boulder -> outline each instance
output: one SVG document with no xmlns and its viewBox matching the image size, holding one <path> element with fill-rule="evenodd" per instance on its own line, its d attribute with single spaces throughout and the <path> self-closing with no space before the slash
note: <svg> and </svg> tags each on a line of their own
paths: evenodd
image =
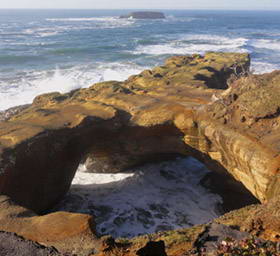
<svg viewBox="0 0 280 256">
<path fill-rule="evenodd" d="M 144 11 L 141 11 L 137 12 L 132 12 L 126 15 L 119 16 L 121 17 L 119 18 L 125 18 L 142 19 L 165 19 L 165 17 L 164 13 L 160 12 L 154 12 Z"/>
</svg>

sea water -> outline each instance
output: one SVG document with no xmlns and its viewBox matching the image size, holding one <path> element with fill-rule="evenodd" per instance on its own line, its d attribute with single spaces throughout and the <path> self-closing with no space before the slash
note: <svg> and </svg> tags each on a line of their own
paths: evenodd
<svg viewBox="0 0 280 256">
<path fill-rule="evenodd" d="M 200 180 L 209 172 L 204 165 L 193 158 L 181 158 L 171 161 L 164 161 L 160 163 L 148 164 L 128 170 L 127 172 L 115 174 L 106 173 L 108 174 L 88 173 L 83 165 L 80 166 L 73 181 L 72 187 L 68 194 L 59 204 L 55 209 L 89 214 L 94 215 L 98 233 L 104 235 L 109 234 L 115 237 L 129 237 L 161 231 L 189 227 L 198 224 L 206 223 L 221 214 L 219 207 L 223 201 L 220 196 L 212 193 L 200 185 Z"/>
<path fill-rule="evenodd" d="M 169 56 L 198 53 L 202 54 L 208 51 L 251 53 L 252 71 L 258 73 L 268 72 L 280 68 L 280 12 L 244 11 L 203 11 L 163 10 L 167 18 L 163 20 L 148 20 L 118 19 L 119 15 L 132 11 L 124 10 L 0 10 L 0 111 L 17 105 L 31 103 L 34 97 L 40 94 L 54 91 L 65 92 L 78 88 L 86 88 L 94 83 L 109 80 L 124 80 L 131 75 L 160 64 Z M 96 174 L 88 173 L 84 166 L 80 166 L 75 177 L 70 191 L 56 209 L 87 213 L 94 215 L 99 233 L 130 237 L 140 234 L 190 226 L 206 222 L 220 215 L 218 206 L 221 202 L 221 198 L 202 187 L 199 183 L 208 171 L 202 164 L 191 158 L 187 158 L 156 164 L 151 164 L 132 169 L 124 173 L 114 174 Z"/>
<path fill-rule="evenodd" d="M 252 70 L 256 73 L 263 73 L 280 68 L 280 12 L 242 11 L 195 11 L 163 10 L 167 18 L 163 20 L 148 20 L 118 19 L 119 15 L 129 12 L 128 10 L 0 10 L 0 111 L 16 105 L 30 103 L 36 95 L 53 91 L 66 92 L 77 88 L 90 86 L 94 83 L 106 80 L 123 80 L 132 74 L 136 74 L 143 70 L 163 63 L 164 59 L 175 54 L 205 53 L 206 51 L 247 52 L 251 54 L 252 60 Z"/>
</svg>

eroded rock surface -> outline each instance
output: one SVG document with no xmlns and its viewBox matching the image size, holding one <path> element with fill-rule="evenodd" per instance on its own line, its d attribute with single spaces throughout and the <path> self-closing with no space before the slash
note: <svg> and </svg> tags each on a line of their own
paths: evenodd
<svg viewBox="0 0 280 256">
<path fill-rule="evenodd" d="M 79 89 L 66 94 L 52 93 L 36 97 L 32 105 L 10 116 L 8 120 L 0 122 L 0 193 L 8 196 L 15 202 L 37 213 L 44 212 L 60 200 L 68 190 L 79 163 L 86 162 L 94 170 L 105 172 L 117 172 L 143 162 L 177 154 L 193 156 L 205 163 L 209 168 L 222 173 L 226 172 L 243 183 L 246 188 L 261 201 L 265 202 L 279 195 L 280 141 L 280 96 L 279 92 L 280 78 L 280 71 L 264 75 L 248 75 L 250 60 L 248 54 L 220 53 L 208 53 L 205 55 L 181 56 L 168 59 L 164 65 L 131 77 L 123 82 L 112 81 L 96 84 L 87 89 Z M 13 222 L 6 222 L 5 207 L 0 210 L 4 213 L 2 229 L 19 233 L 25 237 L 29 236 L 40 222 L 43 233 L 37 233 L 30 239 L 35 240 L 48 231 L 42 223 L 48 223 L 57 218 L 68 227 L 73 218 L 83 224 L 88 217 L 61 213 L 39 217 L 28 211 L 28 219 L 21 218 Z M 26 229 L 26 224 L 34 228 Z M 63 234 L 58 224 L 57 228 Z"/>
<path fill-rule="evenodd" d="M 77 214 L 65 212 L 57 212 L 40 216 L 29 210 L 14 203 L 11 199 L 6 196 L 0 196 L 0 230 L 3 230 L 7 232 L 11 232 L 28 239 L 49 247 L 53 246 L 61 252 L 70 255 L 88 255 L 99 250 L 100 246 L 100 242 L 95 235 L 95 229 L 93 217 L 85 214 Z M 7 244 L 4 246 L 1 241 L 1 232 L 0 235 L 0 249 L 1 245 L 9 252 Z M 16 255 L 32 255 L 34 254 L 20 254 L 20 247 L 14 249 L 15 251 L 19 250 Z M 48 255 L 48 254 L 44 254 L 46 250 L 41 250 L 43 251 L 35 255 Z M 26 243 L 22 243 L 23 247 L 27 246 Z M 11 244 L 14 242 L 11 239 Z M 2 256 L 1 251 L 0 254 Z M 49 254 L 53 255 L 57 254 Z"/>
<path fill-rule="evenodd" d="M 277 175 L 279 168 L 279 144 L 278 91 L 279 72 L 261 76 L 246 76 L 234 82 L 233 77 L 245 74 L 249 67 L 250 60 L 247 54 L 215 53 L 208 53 L 204 57 L 199 55 L 169 58 L 164 65 L 131 77 L 123 83 L 114 81 L 96 84 L 87 89 L 81 89 L 66 94 L 52 93 L 36 97 L 32 105 L 0 125 L 1 164 L 0 191 L 25 206 L 39 212 L 48 208 L 57 202 L 68 190 L 78 165 L 82 161 L 86 161 L 91 168 L 115 172 L 161 155 L 179 154 L 192 155 L 204 162 L 213 169 L 228 172 L 241 182 L 262 202 L 277 194 L 278 182 Z M 217 90 L 227 88 L 229 80 L 233 81 L 227 90 Z M 87 154 L 91 159 L 86 159 Z"/>
<path fill-rule="evenodd" d="M 87 89 L 81 89 L 66 94 L 52 93 L 36 97 L 32 105 L 11 118 L 7 121 L 0 124 L 0 192 L 9 196 L 14 200 L 25 206 L 38 212 L 48 209 L 62 198 L 68 190 L 78 165 L 88 153 L 94 157 L 91 163 L 92 168 L 102 166 L 106 170 L 118 171 L 162 154 L 189 154 L 204 160 L 204 158 L 213 158 L 226 169 L 235 168 L 242 170 L 243 166 L 233 166 L 240 155 L 231 153 L 232 144 L 240 146 L 233 138 L 240 139 L 243 135 L 229 129 L 225 129 L 225 124 L 219 124 L 215 119 L 211 119 L 205 106 L 211 105 L 213 95 L 221 92 L 210 88 L 227 88 L 226 80 L 232 76 L 249 69 L 250 60 L 248 54 L 223 54 L 209 53 L 204 56 L 196 55 L 189 57 L 174 57 L 167 60 L 164 66 L 144 71 L 140 75 L 131 77 L 123 83 L 114 81 L 96 84 Z M 262 180 L 260 185 L 265 185 L 260 193 L 258 187 L 252 189 L 252 193 L 264 201 L 266 185 Z M 226 138 L 229 142 L 222 146 L 219 139 L 226 136 L 224 132 L 232 133 Z M 243 147 L 252 142 L 242 139 Z M 271 153 L 263 161 L 270 160 Z M 227 160 L 233 159 L 234 163 Z"/>
</svg>

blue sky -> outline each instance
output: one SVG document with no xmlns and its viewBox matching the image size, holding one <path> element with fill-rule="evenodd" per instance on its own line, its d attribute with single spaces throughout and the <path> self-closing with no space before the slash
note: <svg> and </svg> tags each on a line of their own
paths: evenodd
<svg viewBox="0 0 280 256">
<path fill-rule="evenodd" d="M 81 9 L 85 8 L 96 9 L 156 9 L 221 9 L 238 10 L 242 9 L 249 10 L 280 10 L 280 0 L 208 0 L 136 0 L 138 1 L 132 0 L 45 0 L 0 0 L 0 8 L 77 8 Z"/>
</svg>

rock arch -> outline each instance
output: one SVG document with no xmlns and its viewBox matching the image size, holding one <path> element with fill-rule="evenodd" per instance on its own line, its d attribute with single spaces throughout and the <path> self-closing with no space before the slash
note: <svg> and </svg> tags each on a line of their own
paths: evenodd
<svg viewBox="0 0 280 256">
<path fill-rule="evenodd" d="M 114 167 L 121 168 L 147 160 L 152 155 L 176 153 L 194 156 L 211 168 L 222 172 L 226 171 L 246 186 L 260 201 L 264 202 L 278 193 L 278 174 L 280 165 L 279 150 L 279 93 L 277 87 L 280 76 L 279 72 L 262 76 L 244 76 L 243 71 L 249 69 L 250 60 L 248 54 L 216 53 L 208 53 L 204 56 L 196 55 L 188 57 L 178 57 L 167 60 L 165 65 L 129 78 L 124 82 L 113 81 L 96 84 L 87 89 L 81 89 L 66 94 L 52 93 L 36 97 L 33 104 L 0 124 L 0 193 L 8 195 L 18 203 L 37 212 L 43 212 L 62 198 L 68 190 L 78 165 L 90 152 L 96 159 L 95 164 L 109 163 Z M 227 88 L 227 79 L 231 77 L 231 86 L 226 90 L 212 88 Z M 263 97 L 259 99 L 259 92 Z M 238 78 L 241 73 L 244 77 Z"/>
</svg>

